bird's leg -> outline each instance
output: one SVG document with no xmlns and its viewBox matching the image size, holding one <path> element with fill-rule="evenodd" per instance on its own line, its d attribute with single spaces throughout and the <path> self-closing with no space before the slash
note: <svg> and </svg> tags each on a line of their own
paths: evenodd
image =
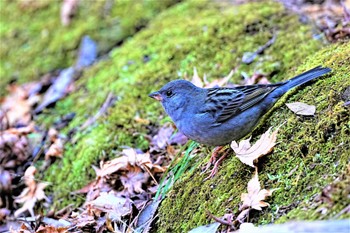
<svg viewBox="0 0 350 233">
<path fill-rule="evenodd" d="M 212 165 L 214 165 L 214 167 L 212 171 L 211 172 L 210 177 L 214 176 L 217 171 L 217 168 L 220 163 L 226 155 L 223 156 L 219 158 L 218 162 L 217 159 L 219 157 L 221 150 L 225 147 L 223 146 L 217 146 L 219 147 L 215 147 L 209 160 L 205 168 L 202 172 L 203 173 L 207 171 L 211 166 Z M 213 170 L 215 169 L 216 171 Z"/>
<path fill-rule="evenodd" d="M 205 179 L 209 179 L 213 177 L 214 177 L 218 170 L 218 166 L 221 164 L 222 160 L 224 160 L 228 154 L 228 153 L 226 150 L 223 155 L 214 163 L 213 170 L 212 168 L 210 175 Z"/>
</svg>

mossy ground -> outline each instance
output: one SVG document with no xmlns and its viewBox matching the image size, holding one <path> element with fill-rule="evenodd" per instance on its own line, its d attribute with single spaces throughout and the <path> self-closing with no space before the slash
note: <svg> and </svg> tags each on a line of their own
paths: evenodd
<svg viewBox="0 0 350 233">
<path fill-rule="evenodd" d="M 300 25 L 296 16 L 289 15 L 278 3 L 254 3 L 240 6 L 224 5 L 203 1 L 187 1 L 170 8 L 154 19 L 150 25 L 121 46 L 110 53 L 111 58 L 100 62 L 85 72 L 77 84 L 77 92 L 57 104 L 55 109 L 43 114 L 42 118 L 49 124 L 54 120 L 51 116 L 58 118 L 70 112 L 76 112 L 76 117 L 68 127 L 66 132 L 81 124 L 90 116 L 96 113 L 109 92 L 114 93 L 118 99 L 114 107 L 109 111 L 109 115 L 96 123 L 83 132 L 79 132 L 75 137 L 77 144 L 68 146 L 63 160 L 52 165 L 44 177 L 52 182 L 56 197 L 63 198 L 62 205 L 72 201 L 65 198 L 70 191 L 81 187 L 95 176 L 90 164 L 97 164 L 99 160 L 114 157 L 117 151 L 123 146 L 129 146 L 144 149 L 148 149 L 148 142 L 145 137 L 149 133 L 147 125 L 143 125 L 134 120 L 135 116 L 148 119 L 155 123 L 164 117 L 163 113 L 159 104 L 152 101 L 147 95 L 169 81 L 178 78 L 183 78 L 185 73 L 190 74 L 195 66 L 201 74 L 207 73 L 209 77 L 222 77 L 228 74 L 230 70 L 239 64 L 244 52 L 254 51 L 260 46 L 266 43 L 272 36 L 273 31 L 278 33 L 276 41 L 272 47 L 266 50 L 265 55 L 250 66 L 241 65 L 240 70 L 251 74 L 257 70 L 268 73 L 273 70 L 277 72 L 273 79 L 281 80 L 285 71 L 297 65 L 297 61 L 321 48 L 321 43 L 312 38 L 310 27 L 306 25 Z M 233 79 L 240 80 L 240 76 L 238 72 Z M 255 11 L 254 18 L 250 13 Z M 290 43 L 295 40 L 295 44 Z"/>
<path fill-rule="evenodd" d="M 77 49 L 81 39 L 84 35 L 88 35 L 99 43 L 99 54 L 104 54 L 117 44 L 121 42 L 145 26 L 158 13 L 178 1 L 176 0 L 148 1 L 132 0 L 125 1 L 103 0 L 95 1 L 83 0 L 79 2 L 79 6 L 76 13 L 69 26 L 62 26 L 60 18 L 61 1 L 43 0 L 26 1 L 18 0 L 14 1 L 10 0 L 2 0 L 0 3 L 0 36 L 1 40 L 0 47 L 0 96 L 4 95 L 4 88 L 7 83 L 14 80 L 20 83 L 27 82 L 31 80 L 38 80 L 42 75 L 52 71 L 65 68 L 72 65 L 77 55 Z"/>
<path fill-rule="evenodd" d="M 200 74 L 206 73 L 210 78 L 224 77 L 231 69 L 240 66 L 233 79 L 236 83 L 241 80 L 240 72 L 246 72 L 249 76 L 258 70 L 272 76 L 272 81 L 285 79 L 314 65 L 324 64 L 336 69 L 335 73 L 325 81 L 321 80 L 290 98 L 305 101 L 315 101 L 319 114 L 315 118 L 307 119 L 297 117 L 283 106 L 273 113 L 261 130 L 270 125 L 277 126 L 287 119 L 287 123 L 280 129 L 279 139 L 280 143 L 273 154 L 261 161 L 260 178 L 263 185 L 269 188 L 280 187 L 270 201 L 272 206 L 262 213 L 257 213 L 255 222 L 270 222 L 282 215 L 280 210 L 297 201 L 307 201 L 325 185 L 339 175 L 348 159 L 345 146 L 338 146 L 343 139 L 345 145 L 348 139 L 344 136 L 348 133 L 348 114 L 337 99 L 348 81 L 344 75 L 347 66 L 349 45 L 342 45 L 320 52 L 317 58 L 310 57 L 310 62 L 301 65 L 308 55 L 313 54 L 324 46 L 321 41 L 314 39 L 310 25 L 304 25 L 300 23 L 297 16 L 289 14 L 280 4 L 268 1 L 245 4 L 238 6 L 227 3 L 207 1 L 189 0 L 171 7 L 152 19 L 149 25 L 109 53 L 109 57 L 96 63 L 85 71 L 76 85 L 76 91 L 63 100 L 58 102 L 55 108 L 46 111 L 37 119 L 48 126 L 65 115 L 73 112 L 77 115 L 62 133 L 67 133 L 85 122 L 88 117 L 95 115 L 110 91 L 117 97 L 116 105 L 108 111 L 108 115 L 101 118 L 93 125 L 83 131 L 78 131 L 73 138 L 74 143 L 66 145 L 64 159 L 55 161 L 41 178 L 51 182 L 51 189 L 58 207 L 73 203 L 80 204 L 83 200 L 78 196 L 69 196 L 71 192 L 82 187 L 95 177 L 91 164 L 97 165 L 100 160 L 115 157 L 123 146 L 129 146 L 146 150 L 148 146 L 149 125 L 134 120 L 136 116 L 147 119 L 156 124 L 166 117 L 159 104 L 149 99 L 147 95 L 169 81 L 192 74 L 193 67 L 197 67 Z M 251 176 L 251 169 L 242 165 L 236 158 L 226 160 L 217 176 L 212 180 L 202 182 L 204 177 L 194 173 L 188 174 L 177 186 L 171 191 L 160 209 L 158 227 L 160 232 L 181 232 L 209 222 L 204 210 L 208 210 L 218 216 L 226 212 L 226 208 L 237 210 L 241 193 L 246 191 L 246 184 Z M 60 29 L 69 31 L 75 28 L 69 38 L 74 37 L 74 46 L 70 40 L 66 43 L 65 37 L 56 39 L 47 62 L 48 66 L 42 66 L 40 61 L 45 55 L 40 47 L 34 49 L 32 54 L 27 54 L 29 61 L 24 61 L 1 69 L 11 75 L 18 69 L 21 77 L 28 80 L 52 69 L 63 68 L 72 64 L 74 54 L 61 56 L 58 63 L 54 58 L 63 47 L 76 48 L 81 36 L 93 31 L 92 38 L 102 45 L 112 37 L 113 41 L 105 46 L 105 51 L 118 40 L 108 32 L 115 27 L 113 19 L 105 25 L 96 20 L 99 10 L 87 14 L 94 23 L 85 24 L 86 18 L 78 16 L 71 29 Z M 253 52 L 268 41 L 276 32 L 277 40 L 251 65 L 240 64 L 244 52 Z M 49 5 L 40 9 L 37 17 L 43 21 L 45 15 L 52 10 L 53 6 Z M 17 25 L 9 24 L 8 29 L 1 31 L 1 35 L 11 35 L 10 31 L 22 24 Z M 314 174 L 327 174 L 329 176 L 316 183 Z M 309 149 L 305 155 L 301 153 L 304 144 Z M 125 9 L 121 6 L 113 10 L 121 13 Z M 319 186 L 317 187 L 308 188 L 308 182 Z M 338 167 L 328 166 L 339 160 Z M 287 174 L 297 166 L 294 174 Z M 58 6 L 56 6 L 54 13 L 58 16 Z M 107 39 L 102 38 L 101 31 L 105 33 Z M 311 161 L 317 165 L 309 168 Z M 84 7 L 88 11 L 94 5 Z M 207 154 L 198 157 L 198 159 L 205 158 Z M 327 105 L 328 100 L 335 101 Z M 89 30 L 84 31 L 84 24 Z M 5 55 L 12 59 L 6 51 Z M 124 34 L 131 35 L 134 31 Z M 330 152 L 333 156 L 325 155 Z M 64 35 L 64 31 L 58 32 Z"/>
<path fill-rule="evenodd" d="M 350 44 L 330 46 L 314 55 L 309 56 L 305 63 L 299 66 L 296 74 L 320 64 L 332 68 L 333 73 L 298 91 L 294 91 L 278 103 L 276 107 L 253 136 L 263 133 L 270 126 L 277 127 L 283 124 L 279 130 L 277 143 L 273 153 L 265 158 L 259 160 L 259 178 L 263 187 L 271 189 L 278 188 L 269 200 L 270 206 L 261 212 L 253 211 L 249 220 L 259 224 L 275 222 L 280 223 L 291 219 L 296 220 L 305 220 L 328 219 L 336 216 L 344 218 L 349 215 L 338 215 L 350 202 L 348 198 L 350 192 L 349 188 L 350 132 L 349 120 L 350 120 L 349 108 L 344 106 L 344 98 L 343 93 L 350 85 L 349 75 L 350 71 Z M 243 166 L 237 158 L 230 157 L 222 165 L 219 172 L 213 179 L 203 182 L 205 175 L 199 175 L 200 169 L 188 176 L 183 178 L 174 188 L 163 202 L 159 213 L 158 232 L 183 232 L 200 225 L 207 224 L 211 221 L 206 214 L 206 210 L 218 216 L 222 215 L 229 210 L 237 211 L 239 206 L 241 193 L 245 193 L 247 183 L 252 175 L 253 169 L 247 166 Z M 294 115 L 284 104 L 286 99 L 290 102 L 300 101 L 316 106 L 317 112 L 314 117 L 305 117 Z M 330 202 L 321 199 L 321 195 L 324 188 L 334 181 L 330 194 Z"/>
</svg>

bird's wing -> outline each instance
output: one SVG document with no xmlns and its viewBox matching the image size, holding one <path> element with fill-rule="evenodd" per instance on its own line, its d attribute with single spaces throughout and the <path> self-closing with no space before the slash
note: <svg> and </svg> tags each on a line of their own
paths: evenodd
<svg viewBox="0 0 350 233">
<path fill-rule="evenodd" d="M 209 112 L 215 118 L 217 123 L 221 123 L 253 106 L 259 102 L 267 95 L 277 87 L 283 83 L 277 83 L 279 84 L 261 85 L 256 85 L 240 86 L 232 88 L 212 88 L 208 89 L 207 97 L 205 103 L 204 112 Z"/>
</svg>

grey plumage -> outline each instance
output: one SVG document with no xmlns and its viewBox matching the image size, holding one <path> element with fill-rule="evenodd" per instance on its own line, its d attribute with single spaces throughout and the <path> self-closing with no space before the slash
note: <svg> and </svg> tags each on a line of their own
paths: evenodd
<svg viewBox="0 0 350 233">
<path fill-rule="evenodd" d="M 289 80 L 273 84 L 240 86 L 232 88 L 200 88 L 185 80 L 175 80 L 168 83 L 162 87 L 159 91 L 151 93 L 150 97 L 154 98 L 160 101 L 168 115 L 172 118 L 178 129 L 191 139 L 207 145 L 224 145 L 243 137 L 253 130 L 259 120 L 275 103 L 278 99 L 290 89 L 308 82 L 332 70 L 328 68 L 323 68 L 318 66 Z"/>
</svg>

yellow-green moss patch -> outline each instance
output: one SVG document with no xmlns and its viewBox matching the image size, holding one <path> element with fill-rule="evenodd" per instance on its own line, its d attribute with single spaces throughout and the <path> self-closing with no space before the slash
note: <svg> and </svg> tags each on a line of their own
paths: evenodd
<svg viewBox="0 0 350 233">
<path fill-rule="evenodd" d="M 62 26 L 60 19 L 60 12 L 62 1 L 43 0 L 33 1 L 22 1 L 2 0 L 0 3 L 0 13 L 1 17 L 0 24 L 0 96 L 3 96 L 4 86 L 11 80 L 16 80 L 22 82 L 39 79 L 42 74 L 58 69 L 62 69 L 72 65 L 77 53 L 77 49 L 81 39 L 85 35 L 89 35 L 98 42 L 100 54 L 103 54 L 122 41 L 147 25 L 148 21 L 160 12 L 176 2 L 178 0 L 168 0 L 156 1 L 150 0 L 144 1 L 138 0 L 122 1 L 104 0 L 92 1 L 86 0 L 80 1 L 76 13 L 69 26 Z"/>
</svg>

